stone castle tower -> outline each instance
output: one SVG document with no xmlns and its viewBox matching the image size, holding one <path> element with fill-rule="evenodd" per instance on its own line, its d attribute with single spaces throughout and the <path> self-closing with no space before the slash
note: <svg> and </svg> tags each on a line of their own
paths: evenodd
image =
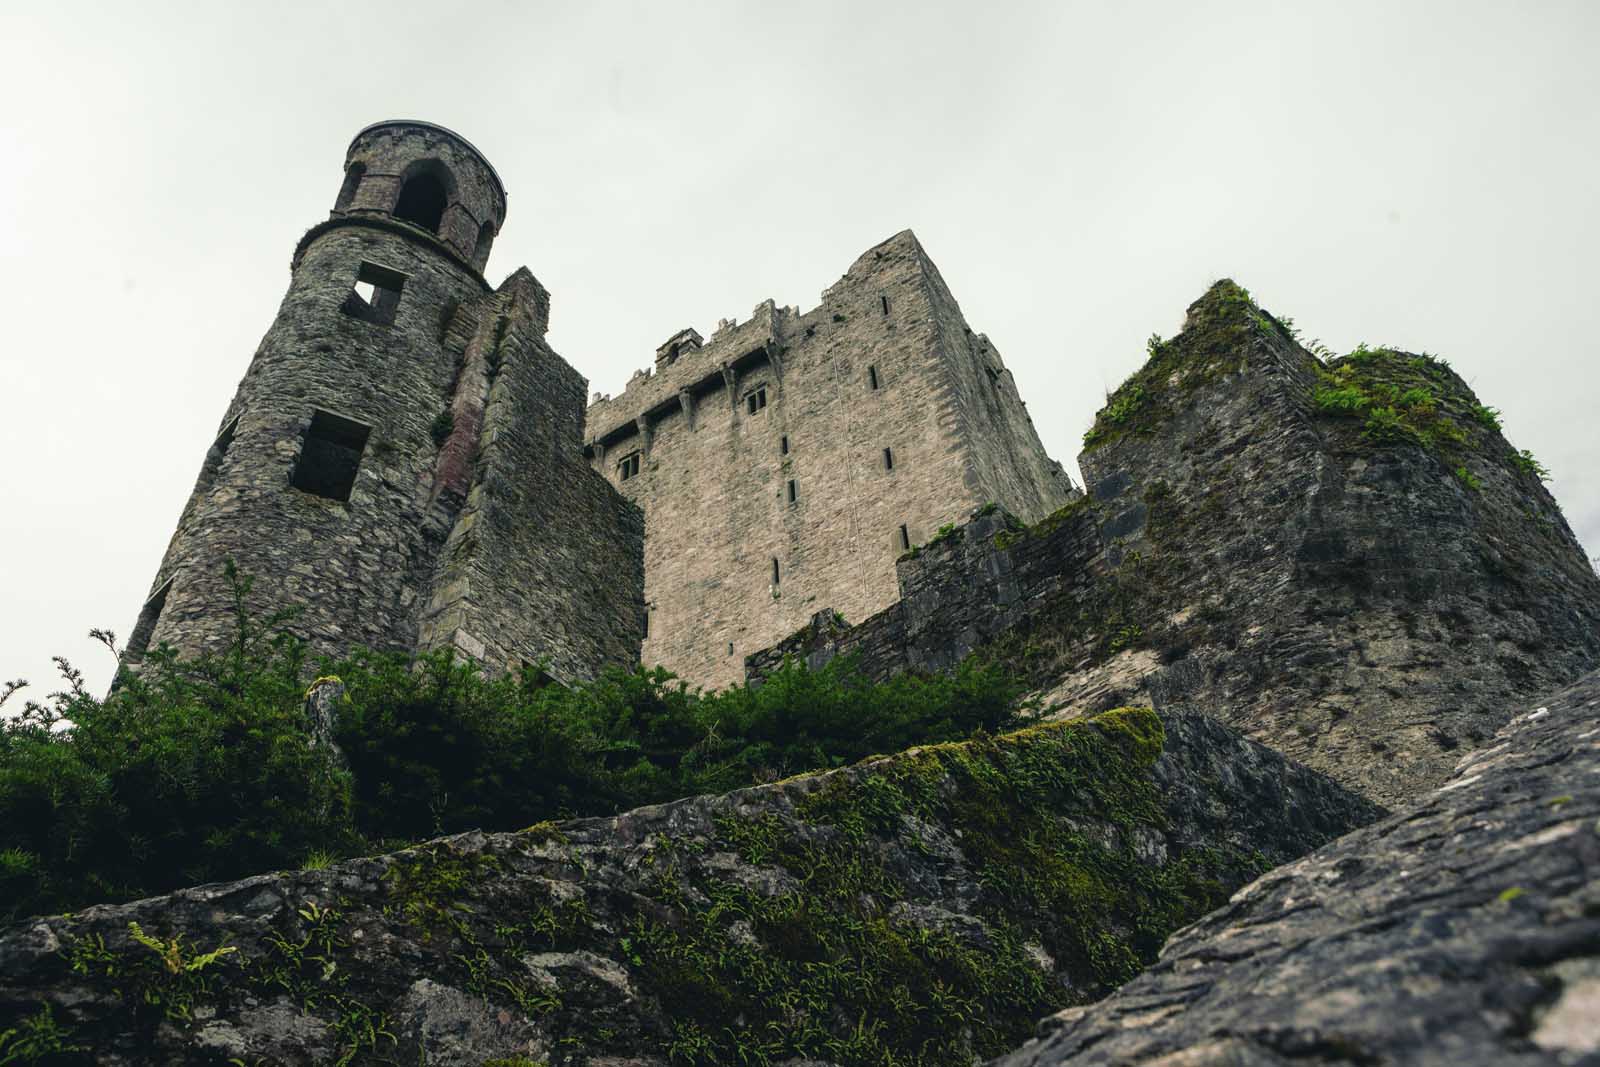
<svg viewBox="0 0 1600 1067">
<path fill-rule="evenodd" d="M 334 210 L 296 245 L 289 290 L 225 414 L 128 643 L 129 665 L 164 641 L 185 654 L 225 647 L 236 631 L 227 559 L 253 580 L 252 605 L 258 612 L 295 611 L 289 624 L 317 653 L 338 656 L 356 646 L 413 652 L 454 646 L 494 670 L 541 662 L 561 682 L 591 677 L 607 665 L 663 664 L 699 686 L 742 682 L 745 656 L 776 644 L 825 608 L 859 621 L 897 599 L 896 559 L 987 502 L 1036 520 L 1076 493 L 1063 469 L 1046 456 L 1011 377 L 986 337 L 972 332 L 932 262 L 909 230 L 866 252 L 809 313 L 764 302 L 745 323 L 724 322 L 707 343 L 692 329 L 674 335 L 619 396 L 584 405 L 586 381 L 545 343 L 550 295 L 524 267 L 493 288 L 482 274 L 506 213 L 506 191 L 491 164 L 464 138 L 430 123 L 392 120 L 363 129 L 350 145 Z"/>
<path fill-rule="evenodd" d="M 591 462 L 644 510 L 647 622 L 642 657 L 700 685 L 723 685 L 744 680 L 746 656 L 777 643 L 826 609 L 857 623 L 899 599 L 896 560 L 991 501 L 1032 522 L 1061 506 L 1076 493 L 1065 471 L 1046 455 L 1011 375 L 986 337 L 969 329 L 958 305 L 916 237 L 907 230 L 869 250 L 805 313 L 766 301 L 744 323 L 723 322 L 707 343 L 692 329 L 678 332 L 657 350 L 654 368 L 638 372 L 618 397 L 596 396 L 588 409 L 586 437 Z"/>
<path fill-rule="evenodd" d="M 319 653 L 341 655 L 354 646 L 413 651 L 454 645 L 494 668 L 541 662 L 561 681 L 591 676 L 606 663 L 635 663 L 642 634 L 642 519 L 638 510 L 591 470 L 582 452 L 586 381 L 546 344 L 549 294 L 524 267 L 494 289 L 482 274 L 506 213 L 506 191 L 492 166 L 470 143 L 448 130 L 423 122 L 391 121 L 364 128 L 347 149 L 344 177 L 330 217 L 307 232 L 294 251 L 289 289 L 224 416 L 128 643 L 127 661 L 135 664 L 160 641 L 190 653 L 224 646 L 233 634 L 232 590 L 223 573 L 228 558 L 254 580 L 252 599 L 260 611 L 296 610 L 290 625 Z"/>
</svg>

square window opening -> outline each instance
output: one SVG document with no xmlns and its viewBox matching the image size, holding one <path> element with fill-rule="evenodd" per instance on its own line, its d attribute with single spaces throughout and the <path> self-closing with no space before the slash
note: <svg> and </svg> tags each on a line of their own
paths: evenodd
<svg viewBox="0 0 1600 1067">
<path fill-rule="evenodd" d="M 754 415 L 767 406 L 767 398 L 765 386 L 761 386 L 746 395 L 746 401 L 748 413 Z"/>
<path fill-rule="evenodd" d="M 641 453 L 635 452 L 624 457 L 619 463 L 618 467 L 620 480 L 625 481 L 637 476 L 640 472 L 641 466 Z"/>
<path fill-rule="evenodd" d="M 376 324 L 387 325 L 394 321 L 406 276 L 389 268 L 363 261 L 358 268 L 356 279 L 341 308 L 347 314 Z"/>
<path fill-rule="evenodd" d="M 335 414 L 316 409 L 302 437 L 302 448 L 291 477 L 291 484 L 294 488 L 332 500 L 349 501 L 370 432 L 370 427 Z"/>
</svg>

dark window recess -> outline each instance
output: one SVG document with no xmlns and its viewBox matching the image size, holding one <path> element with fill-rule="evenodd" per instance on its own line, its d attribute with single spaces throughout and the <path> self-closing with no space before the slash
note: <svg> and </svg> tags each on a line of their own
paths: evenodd
<svg viewBox="0 0 1600 1067">
<path fill-rule="evenodd" d="M 650 635 L 650 614 L 648 608 L 642 612 L 641 619 L 642 634 L 643 638 L 648 639 Z"/>
<path fill-rule="evenodd" d="M 148 649 L 155 629 L 165 605 L 173 580 L 168 578 L 146 602 L 141 610 L 125 651 L 125 655 L 137 658 L 142 657 Z"/>
<path fill-rule="evenodd" d="M 890 308 L 888 297 L 885 295 L 880 295 L 880 302 L 883 315 L 887 316 L 889 314 Z"/>
<path fill-rule="evenodd" d="M 773 585 L 779 584 L 780 580 L 780 567 L 778 559 L 775 556 L 771 561 L 771 580 Z"/>
<path fill-rule="evenodd" d="M 797 499 L 797 482 L 792 479 L 787 481 L 787 498 L 789 503 L 795 503 Z"/>
<path fill-rule="evenodd" d="M 204 491 L 212 485 L 220 471 L 221 466 L 234 438 L 239 420 L 237 416 L 226 424 L 207 453 L 197 487 L 197 491 Z"/>
<path fill-rule="evenodd" d="M 908 527 L 903 524 L 899 526 L 899 538 L 902 551 L 909 551 L 911 547 L 911 541 L 909 534 Z"/>
<path fill-rule="evenodd" d="M 349 501 L 370 430 L 368 426 L 340 416 L 319 410 L 314 412 L 312 419 L 304 434 L 301 452 L 291 478 L 291 484 L 294 488 L 333 500 Z"/>
<path fill-rule="evenodd" d="M 894 456 L 891 448 L 885 447 L 883 450 L 884 469 L 891 471 L 894 469 Z"/>
<path fill-rule="evenodd" d="M 869 366 L 868 371 L 869 383 L 870 389 L 875 390 L 879 389 L 879 378 L 875 366 Z"/>
<path fill-rule="evenodd" d="M 626 481 L 640 474 L 640 464 L 641 458 L 640 453 L 634 452 L 623 458 L 618 465 L 620 479 Z"/>
<path fill-rule="evenodd" d="M 358 162 L 353 164 L 347 169 L 335 206 L 336 211 L 347 211 L 353 203 L 366 171 L 365 164 Z"/>
<path fill-rule="evenodd" d="M 407 179 L 402 187 L 394 211 L 396 217 L 434 233 L 438 232 L 446 205 L 447 195 L 444 183 L 437 174 L 424 170 Z"/>
<path fill-rule="evenodd" d="M 789 439 L 786 435 L 781 437 L 780 442 L 780 448 L 781 454 L 786 455 L 789 453 Z"/>
<path fill-rule="evenodd" d="M 748 414 L 755 414 L 767 406 L 767 399 L 765 387 L 761 386 L 746 395 Z"/>
<path fill-rule="evenodd" d="M 731 641 L 728 645 L 728 655 L 734 655 L 734 645 Z"/>
<path fill-rule="evenodd" d="M 341 310 L 351 316 L 382 325 L 388 325 L 394 321 L 406 276 L 394 270 L 364 261 L 360 266 L 351 292 L 347 294 Z"/>
</svg>

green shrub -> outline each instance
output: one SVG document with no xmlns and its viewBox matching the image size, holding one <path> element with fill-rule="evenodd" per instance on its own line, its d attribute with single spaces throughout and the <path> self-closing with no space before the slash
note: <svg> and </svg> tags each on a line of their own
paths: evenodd
<svg viewBox="0 0 1600 1067">
<path fill-rule="evenodd" d="M 948 674 L 871 683 L 845 658 L 816 671 L 790 662 L 760 685 L 709 693 L 694 690 L 664 670 L 615 671 L 572 689 L 544 683 L 537 668 L 516 677 L 486 678 L 475 665 L 442 652 L 418 658 L 366 652 L 319 667 L 346 685 L 336 734 L 347 768 L 309 746 L 303 681 L 310 673 L 300 644 L 242 618 L 240 639 L 226 655 L 187 660 L 158 649 L 104 701 L 91 696 L 69 666 L 65 690 L 0 726 L 0 919 L 164 892 L 178 887 L 396 847 L 439 834 L 475 828 L 508 830 L 563 816 L 607 814 L 688 795 L 722 791 L 875 754 L 1017 725 L 1019 686 L 997 667 L 969 661 Z"/>
</svg>

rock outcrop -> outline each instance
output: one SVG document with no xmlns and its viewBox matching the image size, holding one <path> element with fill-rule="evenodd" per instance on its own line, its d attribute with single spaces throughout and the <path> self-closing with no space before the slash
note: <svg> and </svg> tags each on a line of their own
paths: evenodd
<svg viewBox="0 0 1600 1067">
<path fill-rule="evenodd" d="M 1505 708 L 1600 666 L 1600 582 L 1543 483 L 1538 462 L 1503 439 L 1497 417 L 1437 358 L 1376 348 L 1321 360 L 1231 282 L 1223 281 L 1193 304 L 1179 336 L 1151 344 L 1150 357 L 1100 411 L 1080 459 L 1089 495 L 1029 529 L 991 508 L 906 555 L 898 565 L 902 601 L 853 627 L 824 612 L 805 630 L 749 662 L 756 679 L 789 654 L 817 663 L 841 652 L 857 652 L 871 674 L 947 666 L 977 648 L 1031 675 L 1049 701 L 1069 713 L 1150 700 L 1156 707 L 1207 713 L 1387 805 L 1439 785 L 1461 754 L 1484 743 L 1504 720 Z"/>
<path fill-rule="evenodd" d="M 1160 1064 L 1164 1067 L 1268 1067 L 1287 1064 L 1409 1064 L 1457 1067 L 1600 1063 L 1600 674 L 1593 674 L 1518 714 L 1485 748 L 1463 759 L 1447 783 L 1403 809 L 1239 890 L 1227 906 L 1174 936 L 1155 967 L 1104 1002 L 1046 1019 L 1041 1040 L 996 1062 L 998 1067 Z"/>
<path fill-rule="evenodd" d="M 185 890 L 174 895 L 24 922 L 0 936 L 0 1052 L 31 1049 L 41 1061 L 113 1064 L 634 1064 L 829 1061 L 961 1064 L 1017 1046 L 1045 1012 L 1099 998 L 1146 966 L 1167 933 L 1222 903 L 1239 884 L 1380 814 L 1344 789 L 1205 718 L 1120 708 L 1093 718 L 879 758 L 833 772 L 596 819 L 440 839 L 399 854 Z"/>
</svg>

